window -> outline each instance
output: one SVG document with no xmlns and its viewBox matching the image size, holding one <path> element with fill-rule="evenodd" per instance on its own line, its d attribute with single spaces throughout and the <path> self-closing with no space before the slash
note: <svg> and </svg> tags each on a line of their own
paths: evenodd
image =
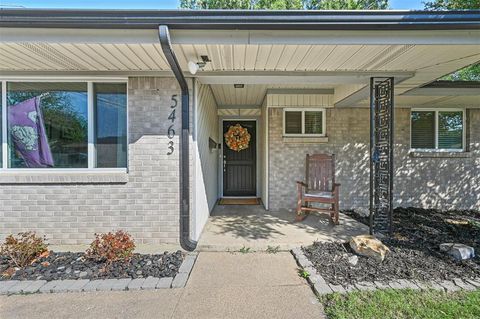
<svg viewBox="0 0 480 319">
<path fill-rule="evenodd" d="M 2 147 L 3 155 L 2 168 L 22 169 L 27 168 L 61 168 L 66 169 L 127 168 L 126 83 L 61 82 L 11 82 L 3 81 L 2 85 L 7 87 L 2 91 L 6 96 L 6 108 L 2 113 L 2 127 L 7 127 L 3 131 Z"/>
<path fill-rule="evenodd" d="M 464 149 L 464 140 L 465 135 L 464 128 L 464 120 L 465 122 L 464 110 L 457 109 L 447 110 L 412 110 L 411 115 L 411 148 L 423 150 L 449 150 L 460 151 Z"/>
<path fill-rule="evenodd" d="M 284 109 L 283 124 L 284 129 L 283 134 L 286 136 L 325 136 L 325 123 L 326 125 L 325 109 Z"/>
<path fill-rule="evenodd" d="M 124 84 L 112 83 L 94 83 L 94 97 L 96 121 L 95 126 L 96 160 L 97 167 L 126 167 L 127 161 L 127 132 L 126 109 L 126 87 Z"/>
</svg>

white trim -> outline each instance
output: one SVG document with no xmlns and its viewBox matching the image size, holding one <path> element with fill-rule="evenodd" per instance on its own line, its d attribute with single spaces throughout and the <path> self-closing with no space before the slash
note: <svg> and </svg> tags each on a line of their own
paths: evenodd
<svg viewBox="0 0 480 319">
<path fill-rule="evenodd" d="M 466 112 L 465 108 L 411 108 L 409 122 L 410 120 L 410 148 L 409 152 L 428 152 L 432 153 L 437 152 L 466 152 Z M 462 112 L 462 149 L 443 149 L 438 148 L 438 120 L 439 112 Z M 412 148 L 412 112 L 434 112 L 435 133 L 435 149 L 427 148 Z"/>
<path fill-rule="evenodd" d="M 283 108 L 282 119 L 282 136 L 285 137 L 326 137 L 326 108 Z M 305 112 L 312 112 L 310 111 L 318 112 L 322 112 L 322 134 L 305 134 Z M 286 133 L 285 130 L 286 121 L 285 114 L 287 112 L 301 112 L 301 129 L 302 133 L 298 134 L 298 133 L 293 134 L 291 133 Z"/>
<path fill-rule="evenodd" d="M 37 172 L 49 174 L 54 172 L 77 173 L 90 173 L 121 172 L 128 172 L 129 152 L 128 153 L 129 133 L 129 119 L 128 78 L 110 77 L 77 77 L 73 76 L 69 77 L 47 77 L 31 76 L 1 77 L 0 75 L 0 80 L 2 84 L 2 117 L 1 121 L 2 131 L 2 164 L 0 168 L 0 173 L 39 173 Z M 7 111 L 7 86 L 8 82 L 58 82 L 62 83 L 67 82 L 87 83 L 87 98 L 88 148 L 88 164 L 87 168 L 43 168 L 39 169 L 27 168 L 8 168 L 9 156 L 8 148 Z M 126 122 L 127 159 L 125 168 L 96 168 L 95 128 L 94 91 L 94 83 L 125 83 L 126 87 Z"/>
<path fill-rule="evenodd" d="M 8 162 L 8 138 L 7 133 L 8 135 L 7 124 L 7 83 L 6 81 L 2 81 L 2 89 L 1 93 L 2 105 L 1 128 L 2 134 L 2 162 L 1 169 L 3 169 L 7 168 Z"/>
<path fill-rule="evenodd" d="M 268 108 L 266 105 L 264 109 L 266 114 L 264 116 L 266 117 L 265 124 L 266 128 L 265 129 L 265 147 L 264 151 L 265 161 L 266 179 L 267 180 L 263 181 L 266 185 L 265 189 L 266 193 L 265 195 L 266 203 L 263 203 L 267 211 L 269 208 L 269 155 L 269 113 Z"/>
</svg>

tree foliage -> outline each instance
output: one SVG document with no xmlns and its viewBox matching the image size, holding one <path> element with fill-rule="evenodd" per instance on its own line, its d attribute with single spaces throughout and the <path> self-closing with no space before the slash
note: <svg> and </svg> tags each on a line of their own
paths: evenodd
<svg viewBox="0 0 480 319">
<path fill-rule="evenodd" d="M 469 9 L 480 9 L 480 0 L 435 0 L 433 1 L 424 2 L 425 9 L 430 10 L 448 10 Z"/>
<path fill-rule="evenodd" d="M 388 9 L 388 0 L 181 0 L 180 5 L 181 8 L 190 9 L 245 9 L 260 10 L 264 9 L 269 10 L 300 10 L 304 9 L 311 10 L 349 10 L 372 9 Z"/>
<path fill-rule="evenodd" d="M 480 9 L 480 0 L 436 0 L 432 1 L 426 2 L 424 4 L 426 10 L 451 10 L 474 9 Z M 448 75 L 442 78 L 442 80 L 461 81 L 480 81 L 480 64 L 475 64 Z"/>
</svg>

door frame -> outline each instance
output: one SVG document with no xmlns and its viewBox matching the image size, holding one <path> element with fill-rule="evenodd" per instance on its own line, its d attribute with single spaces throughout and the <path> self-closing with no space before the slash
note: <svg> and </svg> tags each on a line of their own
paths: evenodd
<svg viewBox="0 0 480 319">
<path fill-rule="evenodd" d="M 243 117 L 219 116 L 219 142 L 222 146 L 221 148 L 221 152 L 219 152 L 218 167 L 218 198 L 258 198 L 259 196 L 259 180 L 260 176 L 259 171 L 260 166 L 259 145 L 259 118 L 253 117 Z M 224 182 L 223 169 L 224 149 L 223 144 L 224 139 L 223 134 L 223 121 L 236 121 L 240 122 L 245 121 L 254 121 L 255 123 L 256 135 L 255 133 L 256 143 L 256 157 L 255 162 L 256 168 L 255 172 L 256 196 L 223 196 L 223 186 Z"/>
</svg>

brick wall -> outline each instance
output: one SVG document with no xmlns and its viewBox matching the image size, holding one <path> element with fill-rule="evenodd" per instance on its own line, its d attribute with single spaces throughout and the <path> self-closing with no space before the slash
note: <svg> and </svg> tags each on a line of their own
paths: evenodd
<svg viewBox="0 0 480 319">
<path fill-rule="evenodd" d="M 51 244 L 83 244 L 91 242 L 94 233 L 122 229 L 129 231 L 134 237 L 138 244 L 178 243 L 179 185 L 179 148 L 178 135 L 180 131 L 181 116 L 180 107 L 180 91 L 174 78 L 143 78 L 129 78 L 129 148 L 129 172 L 126 176 L 106 175 L 90 177 L 96 182 L 90 183 L 81 174 L 57 175 L 56 179 L 48 175 L 36 176 L 35 184 L 14 182 L 23 181 L 21 177 L 11 175 L 12 182 L 0 184 L 0 239 L 8 234 L 28 230 L 33 230 L 46 235 Z M 170 112 L 171 98 L 172 94 L 178 94 L 178 102 L 175 124 L 175 151 L 171 156 L 166 156 L 168 139 L 166 135 L 169 123 L 167 119 Z M 50 180 L 50 184 L 44 184 L 41 179 Z"/>
<path fill-rule="evenodd" d="M 271 210 L 283 208 L 294 209 L 296 198 L 296 180 L 303 180 L 305 169 L 305 154 L 310 153 L 335 153 L 337 157 L 336 169 L 337 181 L 342 184 L 341 189 L 340 204 L 343 209 L 353 208 L 367 211 L 369 202 L 369 110 L 365 108 L 336 108 L 327 110 L 327 143 L 298 143 L 282 138 L 282 108 L 269 108 L 269 115 L 269 201 Z M 469 110 L 469 156 L 465 158 L 453 157 L 442 158 L 412 157 L 409 153 L 410 138 L 409 109 L 402 108 L 395 111 L 395 166 L 394 201 L 395 206 L 408 206 L 431 207 L 442 209 L 459 208 L 480 209 L 480 110 Z"/>
</svg>

